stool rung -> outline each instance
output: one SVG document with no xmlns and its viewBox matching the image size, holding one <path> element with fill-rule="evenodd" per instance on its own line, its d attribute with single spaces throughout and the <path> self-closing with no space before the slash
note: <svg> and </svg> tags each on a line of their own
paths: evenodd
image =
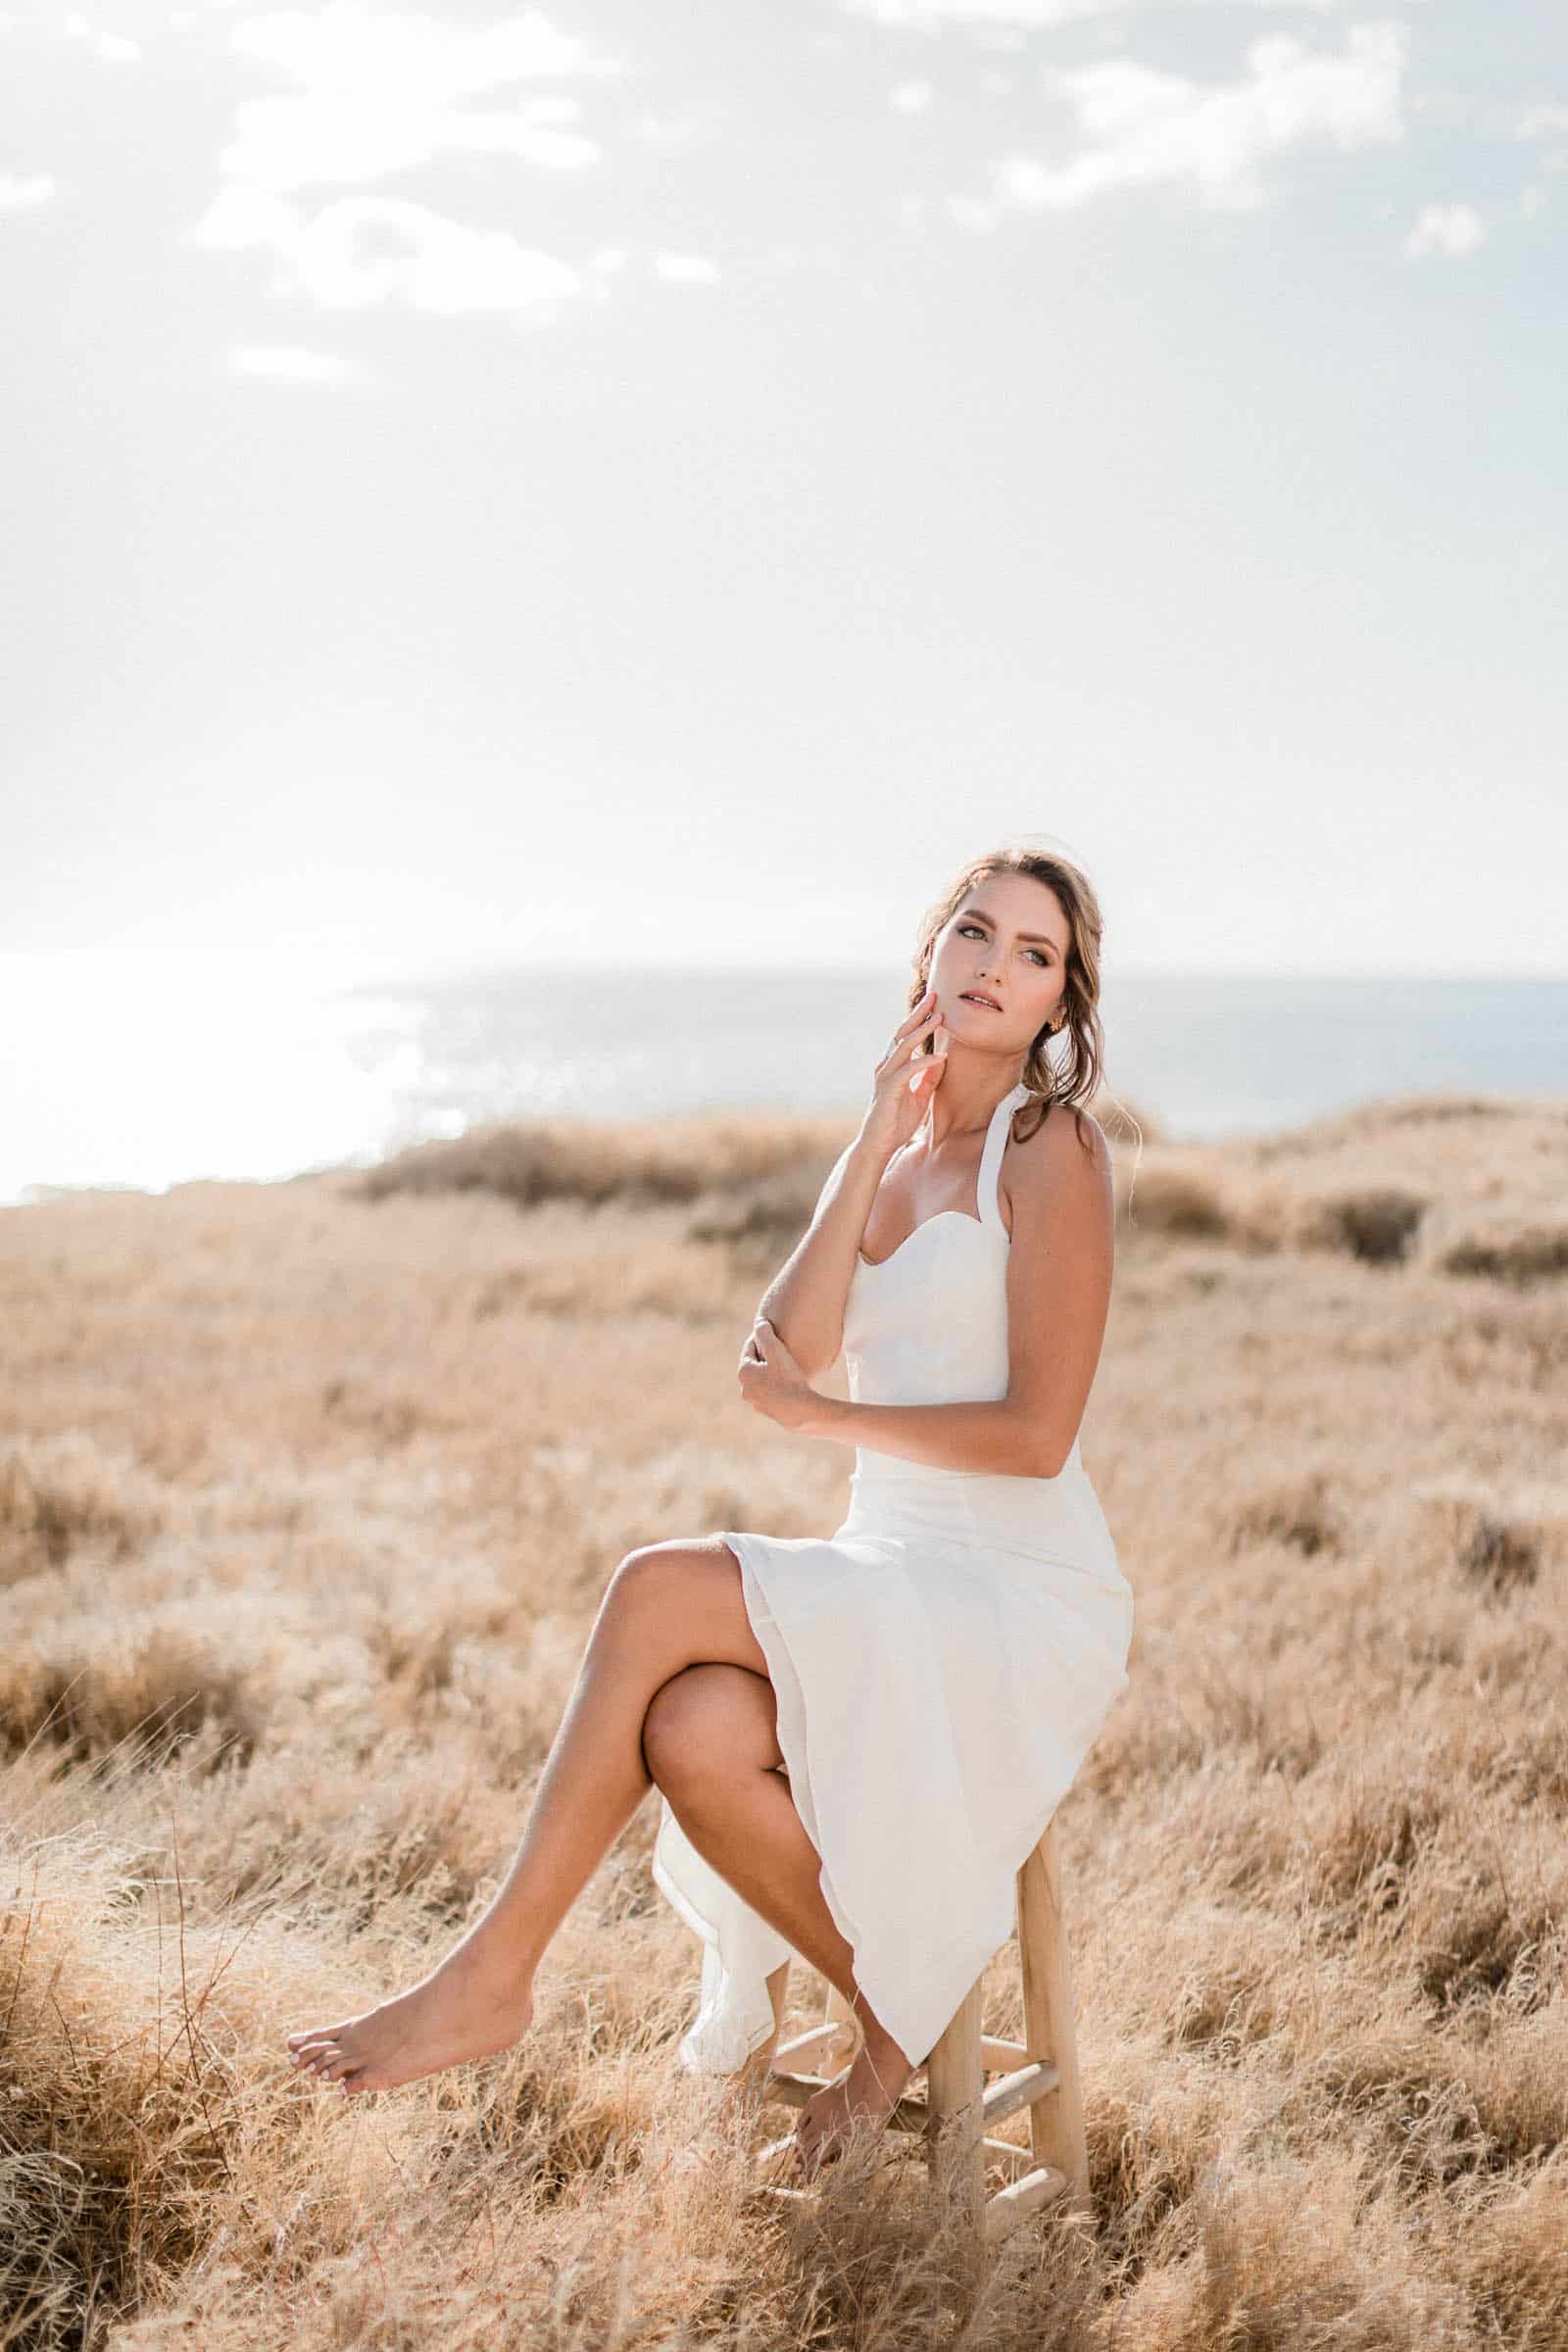
<svg viewBox="0 0 1568 2352">
<path fill-rule="evenodd" d="M 793 2161 L 793 2152 L 797 2146 L 795 2135 L 791 2133 L 769 2143 L 756 2153 L 752 2161 L 753 2186 L 756 2191 L 794 2201 L 808 2201 L 813 2195 L 812 2187 L 767 2178 L 768 2167 L 778 2167 L 784 2161 Z"/>
<path fill-rule="evenodd" d="M 1060 2080 L 1059 2070 L 1053 2060 L 1034 2061 L 1004 2077 L 984 2090 L 981 2103 L 983 2124 L 987 2126 L 1002 2121 L 1022 2107 L 1030 2106 L 1058 2088 Z"/>
<path fill-rule="evenodd" d="M 1024 2042 L 988 2035 L 981 2035 L 981 2056 L 983 2069 L 990 2070 L 1011 2069 L 1027 2061 L 1031 2054 Z"/>
<path fill-rule="evenodd" d="M 980 2101 L 982 2127 L 1001 2122 L 1020 2108 L 1032 2104 L 1058 2088 L 1059 2072 L 1054 2061 L 1042 2060 L 1033 2062 L 1001 2079 L 984 2090 Z M 890 2127 L 910 2131 L 925 2131 L 931 2112 L 927 2098 L 905 2096 L 888 2117 Z"/>
<path fill-rule="evenodd" d="M 836 2043 L 852 2046 L 856 2038 L 854 2028 L 841 2021 L 830 2021 L 799 2034 L 778 2047 L 775 2053 L 774 2064 L 786 2060 L 800 2062 Z"/>
<path fill-rule="evenodd" d="M 1056 2167 L 1045 2166 L 1031 2171 L 987 2199 L 984 2217 L 985 2237 L 988 2244 L 996 2245 L 1025 2217 L 1059 2196 L 1068 2185 L 1068 2176 Z"/>
</svg>

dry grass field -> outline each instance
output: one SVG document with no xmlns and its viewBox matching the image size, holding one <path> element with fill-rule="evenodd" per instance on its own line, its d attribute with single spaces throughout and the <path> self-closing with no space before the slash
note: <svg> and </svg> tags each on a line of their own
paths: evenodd
<svg viewBox="0 0 1568 2352">
<path fill-rule="evenodd" d="M 844 2165 L 808 2212 L 743 2197 L 747 2138 L 788 2129 L 788 2109 L 726 2116 L 673 2055 L 696 1995 L 698 1946 L 651 1886 L 652 1795 L 550 1949 L 532 2032 L 507 2056 L 359 2103 L 306 2083 L 283 2061 L 285 2028 L 361 2005 L 423 1969 L 484 1902 L 510 1850 L 606 1579 L 633 1544 L 730 1525 L 800 1534 L 838 1523 L 849 1453 L 786 1436 L 738 1401 L 733 1367 L 762 1286 L 808 1215 L 843 1123 L 752 1119 L 479 1133 L 359 1175 L 62 1196 L 0 1213 L 0 2343 L 19 2346 L 384 2347 L 871 2352 L 1564 2352 L 1568 2324 L 1568 1105 L 1448 1099 L 1386 1103 L 1265 1141 L 1200 1148 L 1119 1141 L 1117 1295 L 1083 1448 L 1139 1597 L 1130 1685 L 1060 1817 L 1097 2229 L 1039 2216 L 978 2269 L 913 2164 Z M 991 2031 L 1017 2028 L 1015 1967 L 998 1955 Z M 796 1969 L 797 2019 L 820 2015 L 821 1984 Z"/>
</svg>

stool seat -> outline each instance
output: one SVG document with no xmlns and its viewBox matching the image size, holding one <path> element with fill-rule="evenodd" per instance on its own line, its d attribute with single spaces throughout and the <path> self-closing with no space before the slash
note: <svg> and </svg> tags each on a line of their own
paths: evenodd
<svg viewBox="0 0 1568 2352">
<path fill-rule="evenodd" d="M 1052 2203 L 1088 2212 L 1088 2163 L 1075 2037 L 1069 1960 L 1061 1905 L 1056 1815 L 1016 1875 L 1016 1919 L 1026 2038 L 1017 2042 L 983 2034 L 981 1980 L 976 1983 L 915 2075 L 925 2075 L 925 2094 L 906 2092 L 889 2116 L 888 2130 L 922 2134 L 931 2171 L 952 2147 L 955 2184 L 988 2244 L 997 2244 L 1026 2216 Z M 860 2045 L 860 2030 L 844 1996 L 829 1985 L 826 2018 L 779 2047 L 760 2093 L 800 2107 L 826 2083 Z M 767 2144 L 754 2160 L 757 2189 L 779 2198 L 808 2199 L 816 2190 L 770 2177 L 790 2159 L 796 2145 L 793 2134 Z M 1031 2123 L 1028 2147 L 991 2134 L 991 2128 L 1027 2106 Z M 1014 2178 L 987 2194 L 986 2171 L 994 2163 L 1012 2169 Z M 830 2072 L 803 2071 L 808 2061 Z"/>
</svg>

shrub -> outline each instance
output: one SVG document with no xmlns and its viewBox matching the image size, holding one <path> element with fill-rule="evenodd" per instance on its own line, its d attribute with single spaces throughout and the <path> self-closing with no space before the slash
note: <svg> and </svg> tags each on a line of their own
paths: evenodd
<svg viewBox="0 0 1568 2352">
<path fill-rule="evenodd" d="M 82 1430 L 68 1430 L 54 1437 L 17 1440 L 0 1456 L 0 1582 L 10 1582 L 61 1566 L 78 1545 L 92 1542 L 108 1544 L 115 1557 L 123 1557 L 165 1525 L 166 1515 L 161 1491 L 134 1460 L 115 1455 Z"/>
<path fill-rule="evenodd" d="M 254 1752 L 260 1730 L 259 1718 L 240 1671 L 219 1660 L 203 1643 L 164 1628 L 155 1628 L 139 1647 L 121 1655 L 47 1654 L 35 1648 L 13 1650 L 0 1665 L 0 1752 L 16 1752 L 39 1740 L 67 1749 L 73 1761 L 87 1763 L 122 1749 L 141 1761 L 157 1762 L 207 1729 L 213 1734 L 213 1762 L 231 1754 L 245 1760 Z"/>
<path fill-rule="evenodd" d="M 1428 1205 L 1425 1198 L 1396 1187 L 1367 1187 L 1328 1197 L 1314 1203 L 1303 1220 L 1299 1237 L 1305 1245 L 1342 1251 L 1368 1263 L 1396 1263 L 1407 1256 Z"/>
<path fill-rule="evenodd" d="M 596 1207 L 612 1201 L 630 1208 L 695 1201 L 710 1192 L 738 1196 L 780 1177 L 802 1189 L 815 1173 L 804 1215 L 808 1215 L 842 1141 L 842 1119 L 703 1116 L 620 1124 L 515 1121 L 475 1127 L 456 1138 L 416 1144 L 367 1173 L 356 1189 L 372 1201 L 391 1195 L 487 1191 L 526 1208 L 555 1199 Z"/>
<path fill-rule="evenodd" d="M 1525 1223 L 1511 1227 L 1497 1222 L 1456 1233 L 1434 1256 L 1438 1270 L 1455 1275 L 1492 1277 L 1522 1287 L 1568 1272 L 1568 1224 Z"/>
<path fill-rule="evenodd" d="M 1483 1486 L 1460 1480 L 1430 1483 L 1415 1492 L 1416 1507 L 1436 1536 L 1440 1558 L 1446 1558 L 1461 1581 L 1494 1597 L 1537 1583 L 1545 1547 L 1545 1529 L 1541 1515 L 1527 1506 L 1511 1506 Z"/>
<path fill-rule="evenodd" d="M 1173 1239 L 1226 1239 L 1231 1232 L 1231 1221 L 1211 1182 L 1185 1169 L 1157 1166 L 1147 1171 L 1123 1204 L 1126 1221 L 1135 1229 Z"/>
<path fill-rule="evenodd" d="M 1330 1499 L 1326 1481 L 1321 1473 L 1309 1473 L 1300 1477 L 1272 1483 L 1254 1492 L 1243 1504 L 1234 1526 L 1233 1550 L 1250 1544 L 1273 1542 L 1291 1545 L 1309 1557 L 1324 1549 L 1339 1549 L 1345 1535 L 1343 1520 Z"/>
</svg>

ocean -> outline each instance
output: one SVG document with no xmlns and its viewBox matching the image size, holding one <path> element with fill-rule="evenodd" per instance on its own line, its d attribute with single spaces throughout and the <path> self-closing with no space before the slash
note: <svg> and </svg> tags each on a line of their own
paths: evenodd
<svg viewBox="0 0 1568 2352">
<path fill-rule="evenodd" d="M 710 1109 L 811 1108 L 858 1113 L 884 1044 L 905 1011 L 908 978 L 894 971 L 499 970 L 459 979 L 307 989 L 260 971 L 199 977 L 60 956 L 3 959 L 9 1018 L 0 1063 L 0 1201 L 20 1203 L 63 1187 L 122 1185 L 156 1191 L 192 1178 L 274 1179 L 327 1164 L 367 1165 L 411 1141 L 455 1134 L 477 1121 L 543 1113 L 602 1117 Z M 1109 973 L 1102 1000 L 1108 1088 L 1171 1138 L 1200 1140 L 1274 1131 L 1374 1099 L 1437 1093 L 1568 1097 L 1568 978 L 1312 977 Z"/>
</svg>

